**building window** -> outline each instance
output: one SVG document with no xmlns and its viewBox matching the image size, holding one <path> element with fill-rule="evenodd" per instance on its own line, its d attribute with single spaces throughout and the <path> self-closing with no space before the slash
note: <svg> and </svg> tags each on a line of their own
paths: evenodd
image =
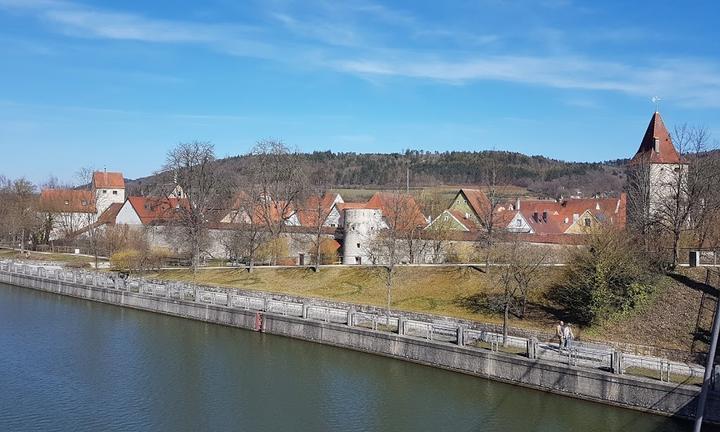
<svg viewBox="0 0 720 432">
<path fill-rule="evenodd" d="M 113 195 L 117 195 L 117 191 L 115 190 L 111 193 L 113 193 Z"/>
<path fill-rule="evenodd" d="M 356 244 L 357 248 L 360 248 L 362 246 L 360 245 L 362 244 L 358 243 Z"/>
<path fill-rule="evenodd" d="M 82 206 L 87 206 L 88 202 L 86 200 L 82 200 L 81 203 Z"/>
<path fill-rule="evenodd" d="M 70 205 L 69 200 L 65 200 L 64 203 L 65 205 L 69 205 L 69 203 Z"/>
<path fill-rule="evenodd" d="M 102 193 L 105 194 L 107 193 L 107 190 L 102 190 Z"/>
<path fill-rule="evenodd" d="M 591 225 L 591 219 L 589 218 L 585 218 L 584 221 L 584 223 L 586 227 L 590 227 Z"/>
<path fill-rule="evenodd" d="M 521 219 L 517 219 L 516 221 L 516 225 L 517 227 L 521 227 L 522 225 L 522 221 Z"/>
</svg>

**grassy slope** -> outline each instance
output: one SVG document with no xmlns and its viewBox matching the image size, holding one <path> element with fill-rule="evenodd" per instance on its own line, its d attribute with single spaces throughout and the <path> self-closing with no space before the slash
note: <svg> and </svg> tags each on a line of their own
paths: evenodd
<svg viewBox="0 0 720 432">
<path fill-rule="evenodd" d="M 226 286 L 381 306 L 385 306 L 385 270 L 378 268 L 343 267 L 323 269 L 318 274 L 309 269 L 276 269 L 258 268 L 252 273 L 237 269 L 200 270 L 197 282 Z M 580 329 L 578 333 L 592 338 L 689 351 L 696 320 L 701 292 L 669 277 L 662 277 L 653 296 L 642 308 L 597 327 Z M 475 308 L 468 300 L 479 293 L 499 292 L 497 281 L 497 270 L 485 273 L 472 268 L 430 267 L 398 268 L 392 302 L 392 308 L 440 315 L 457 317 L 492 323 L 501 323 L 501 315 Z M 550 332 L 557 319 L 552 305 L 543 296 L 561 270 L 557 268 L 544 268 L 536 280 L 526 320 L 512 319 L 511 326 Z M 172 270 L 148 275 L 153 277 L 187 281 L 192 281 L 192 274 L 186 270 Z M 700 272 L 688 272 L 693 279 L 701 280 L 703 276 Z"/>
<path fill-rule="evenodd" d="M 594 337 L 610 339 L 619 342 L 659 346 L 670 349 L 689 351 L 692 344 L 702 292 L 689 284 L 668 276 L 661 278 L 651 300 L 646 304 L 627 316 L 619 318 L 592 329 L 590 333 Z M 700 269 L 684 269 L 680 273 L 697 282 L 704 280 L 704 271 Z"/>
<path fill-rule="evenodd" d="M 35 261 L 47 261 L 58 262 L 73 265 L 77 265 L 94 262 L 94 258 L 87 256 L 69 254 L 53 253 L 42 253 L 30 252 L 26 257 L 22 257 L 18 251 L 7 249 L 0 249 L 0 259 L 27 259 Z M 100 261 L 104 261 L 101 258 Z"/>
<path fill-rule="evenodd" d="M 276 269 L 258 268 L 251 273 L 239 269 L 203 270 L 199 272 L 197 282 L 202 283 L 282 293 L 300 296 L 315 297 L 339 301 L 384 306 L 386 302 L 385 270 L 381 268 L 338 267 L 334 268 L 323 268 L 318 274 L 309 269 Z M 500 316 L 484 311 L 477 311 L 467 305 L 469 299 L 479 293 L 499 292 L 496 270 L 487 273 L 471 268 L 437 267 L 397 268 L 394 288 L 392 292 L 392 307 L 412 311 L 465 318 L 487 322 L 501 322 Z M 511 325 L 548 331 L 554 319 L 546 310 L 542 294 L 549 286 L 558 269 L 549 268 L 537 281 L 538 290 L 533 293 L 528 312 L 532 319 L 520 321 L 515 319 Z M 188 281 L 192 280 L 192 274 L 186 270 L 169 270 L 148 275 L 152 277 Z"/>
</svg>

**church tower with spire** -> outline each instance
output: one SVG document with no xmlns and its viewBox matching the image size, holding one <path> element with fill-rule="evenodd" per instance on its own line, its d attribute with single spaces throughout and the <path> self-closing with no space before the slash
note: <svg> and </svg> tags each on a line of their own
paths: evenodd
<svg viewBox="0 0 720 432">
<path fill-rule="evenodd" d="M 652 117 L 644 135 L 639 148 L 630 162 L 630 167 L 635 173 L 636 180 L 645 183 L 644 185 L 636 185 L 646 197 L 646 211 L 651 215 L 656 214 L 661 205 L 674 197 L 682 187 L 678 187 L 678 181 L 684 181 L 687 177 L 688 164 L 675 148 L 670 134 L 665 126 L 660 113 L 656 111 Z"/>
</svg>

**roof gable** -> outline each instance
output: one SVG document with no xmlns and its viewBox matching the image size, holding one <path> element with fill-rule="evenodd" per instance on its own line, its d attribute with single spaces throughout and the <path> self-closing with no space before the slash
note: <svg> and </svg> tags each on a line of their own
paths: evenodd
<svg viewBox="0 0 720 432">
<path fill-rule="evenodd" d="M 644 135 L 639 148 L 635 155 L 631 160 L 631 164 L 647 163 L 664 164 L 677 164 L 684 163 L 672 142 L 671 137 L 659 113 L 655 112 L 652 117 Z"/>
</svg>

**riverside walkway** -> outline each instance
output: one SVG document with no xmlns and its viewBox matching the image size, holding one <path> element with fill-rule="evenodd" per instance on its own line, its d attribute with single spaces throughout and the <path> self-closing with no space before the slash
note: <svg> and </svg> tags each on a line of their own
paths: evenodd
<svg viewBox="0 0 720 432">
<path fill-rule="evenodd" d="M 701 383 L 705 367 L 696 364 L 674 361 L 659 357 L 623 353 L 608 345 L 575 340 L 572 350 L 561 350 L 556 343 L 534 337 L 509 335 L 503 347 L 501 334 L 497 326 L 443 317 L 425 316 L 393 310 L 389 314 L 383 309 L 359 305 L 331 302 L 310 298 L 302 298 L 238 289 L 233 289 L 136 278 L 125 279 L 116 273 L 77 270 L 44 263 L 30 263 L 11 261 L 0 261 L 0 271 L 8 272 L 116 289 L 174 299 L 191 300 L 201 303 L 300 317 L 311 320 L 339 323 L 412 337 L 458 345 L 511 353 L 532 358 L 541 359 L 566 365 L 610 371 L 620 374 L 636 374 L 647 378 L 691 384 Z"/>
</svg>

